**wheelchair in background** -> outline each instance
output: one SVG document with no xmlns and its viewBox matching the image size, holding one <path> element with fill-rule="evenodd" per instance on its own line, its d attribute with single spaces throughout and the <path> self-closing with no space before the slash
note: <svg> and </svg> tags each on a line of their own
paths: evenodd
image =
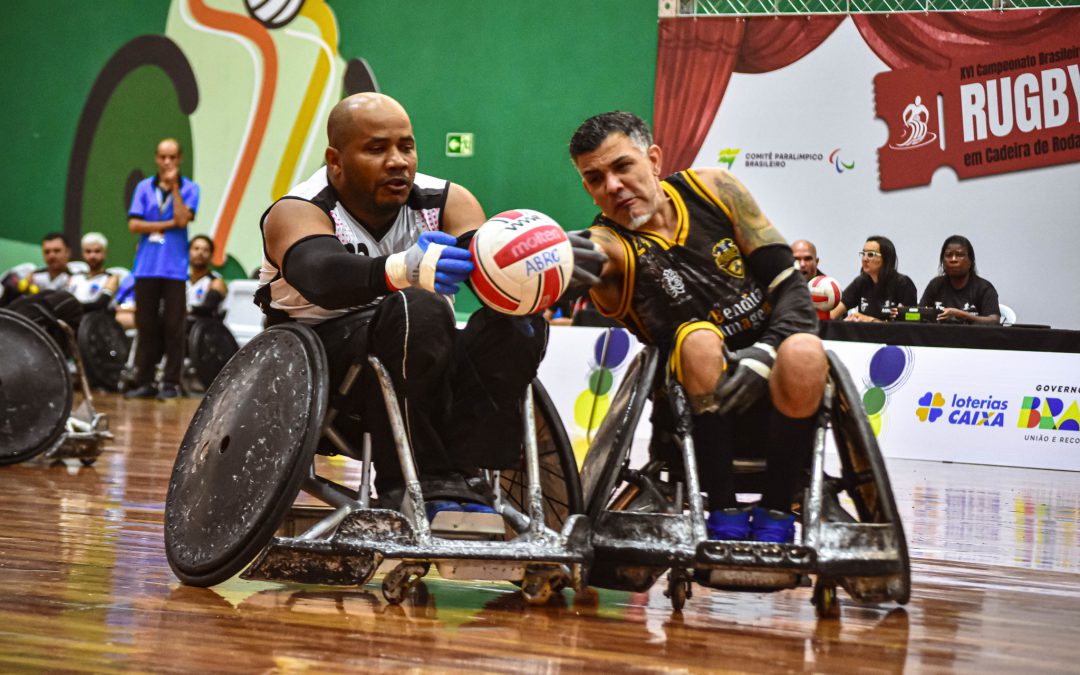
<svg viewBox="0 0 1080 675">
<path fill-rule="evenodd" d="M 17 463 L 39 456 L 48 460 L 79 459 L 83 465 L 91 466 L 102 452 L 105 442 L 111 438 L 106 415 L 96 411 L 88 377 L 75 334 L 70 325 L 55 315 L 45 303 L 34 303 L 33 308 L 34 319 L 8 309 L 0 309 L 0 344 L 4 344 L 4 355 L 0 359 L 0 409 L 4 418 L 0 425 L 0 465 Z M 75 405 L 76 393 L 81 400 Z"/>
</svg>

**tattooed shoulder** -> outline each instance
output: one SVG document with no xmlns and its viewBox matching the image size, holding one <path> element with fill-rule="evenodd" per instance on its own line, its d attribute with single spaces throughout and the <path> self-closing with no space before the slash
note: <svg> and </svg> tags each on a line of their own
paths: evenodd
<svg viewBox="0 0 1080 675">
<path fill-rule="evenodd" d="M 763 213 L 753 197 L 742 183 L 727 171 L 719 169 L 709 172 L 710 184 L 717 196 L 727 208 L 734 222 L 737 242 L 745 255 L 758 248 L 766 245 L 786 242 L 777 230 Z"/>
</svg>

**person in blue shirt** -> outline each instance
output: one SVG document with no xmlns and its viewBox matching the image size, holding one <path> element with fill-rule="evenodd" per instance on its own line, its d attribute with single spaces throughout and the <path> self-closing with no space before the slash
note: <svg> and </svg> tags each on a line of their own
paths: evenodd
<svg viewBox="0 0 1080 675">
<path fill-rule="evenodd" d="M 135 294 L 135 325 L 138 332 L 135 361 L 136 371 L 134 386 L 126 395 L 132 398 L 173 398 L 179 395 L 179 385 L 184 357 L 186 309 L 186 285 L 188 277 L 188 226 L 198 209 L 199 186 L 179 173 L 183 153 L 177 139 L 165 138 L 157 144 L 155 159 L 157 174 L 138 182 L 128 214 L 130 232 L 141 234 L 132 271 Z M 163 344 L 166 358 L 160 391 L 154 384 L 158 344 Z"/>
</svg>

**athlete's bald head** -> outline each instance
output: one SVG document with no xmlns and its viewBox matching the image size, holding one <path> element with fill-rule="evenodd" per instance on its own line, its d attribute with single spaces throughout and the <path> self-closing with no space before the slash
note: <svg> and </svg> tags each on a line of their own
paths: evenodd
<svg viewBox="0 0 1080 675">
<path fill-rule="evenodd" d="M 325 154 L 328 180 L 352 214 L 362 219 L 366 226 L 380 227 L 393 221 L 399 208 L 407 201 L 417 169 L 416 143 L 409 117 L 402 105 L 392 98 L 382 94 L 365 92 L 348 97 L 337 104 L 331 112 L 327 123 L 328 145 Z"/>
<path fill-rule="evenodd" d="M 390 96 L 374 92 L 365 92 L 352 95 L 342 100 L 331 110 L 327 124 L 328 145 L 341 150 L 359 134 L 368 131 L 372 125 L 390 119 L 396 118 L 410 124 L 407 112 L 401 104 Z"/>
</svg>

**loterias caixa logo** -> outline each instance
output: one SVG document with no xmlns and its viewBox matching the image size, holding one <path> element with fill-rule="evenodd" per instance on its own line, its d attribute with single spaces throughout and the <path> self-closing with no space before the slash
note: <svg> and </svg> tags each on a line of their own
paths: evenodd
<svg viewBox="0 0 1080 675">
<path fill-rule="evenodd" d="M 918 405 L 915 412 L 921 422 L 933 423 L 944 416 L 948 424 L 978 427 L 1004 427 L 1004 415 L 1008 408 L 1008 401 L 989 395 L 981 397 L 958 393 L 944 394 L 940 392 L 927 391 L 918 400 Z"/>
</svg>

